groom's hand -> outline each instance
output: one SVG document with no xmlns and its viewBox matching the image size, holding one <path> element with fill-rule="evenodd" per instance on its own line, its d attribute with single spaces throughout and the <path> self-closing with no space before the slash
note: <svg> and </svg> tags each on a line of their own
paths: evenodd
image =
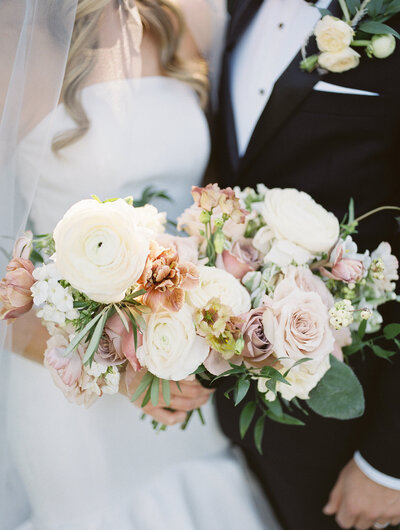
<svg viewBox="0 0 400 530">
<path fill-rule="evenodd" d="M 354 528 L 361 530 L 372 528 L 377 524 L 376 528 L 382 528 L 386 525 L 400 525 L 400 492 L 380 485 L 369 479 L 358 467 L 354 460 L 351 460 L 342 471 L 330 495 L 329 501 L 323 510 L 326 515 L 336 515 L 336 520 L 339 526 L 344 529 Z"/>
</svg>

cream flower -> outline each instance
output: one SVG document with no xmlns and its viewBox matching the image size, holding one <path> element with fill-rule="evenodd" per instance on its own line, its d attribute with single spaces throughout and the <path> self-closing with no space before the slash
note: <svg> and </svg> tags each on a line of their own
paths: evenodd
<svg viewBox="0 0 400 530">
<path fill-rule="evenodd" d="M 359 64 L 360 59 L 360 55 L 356 51 L 349 47 L 341 51 L 335 53 L 331 52 L 325 52 L 321 53 L 318 60 L 320 67 L 332 72 L 337 73 L 341 73 L 357 67 Z"/>
<path fill-rule="evenodd" d="M 145 206 L 141 207 L 133 208 L 133 212 L 136 223 L 138 227 L 143 227 L 151 230 L 157 233 L 163 233 L 165 230 L 165 225 L 167 221 L 166 214 L 165 212 L 159 212 L 156 207 L 150 204 L 146 204 Z"/>
<path fill-rule="evenodd" d="M 210 300 L 214 298 L 218 299 L 220 303 L 230 307 L 234 316 L 237 316 L 250 310 L 251 306 L 250 296 L 248 292 L 235 277 L 224 270 L 213 267 L 199 266 L 200 278 L 198 287 L 187 292 L 186 297 L 188 304 L 197 309 L 205 307 Z"/>
<path fill-rule="evenodd" d="M 332 52 L 334 53 L 339 52 L 350 46 L 354 35 L 354 31 L 350 25 L 343 21 L 333 16 L 327 15 L 322 18 L 316 25 L 314 32 L 319 50 L 323 52 Z"/>
<path fill-rule="evenodd" d="M 289 188 L 285 189 L 276 188 L 267 191 L 265 197 L 261 212 L 267 224 L 274 233 L 276 238 L 289 241 L 313 254 L 326 252 L 335 244 L 339 235 L 339 223 L 336 217 L 314 201 L 311 196 L 304 192 Z"/>
<path fill-rule="evenodd" d="M 197 335 L 190 308 L 186 305 L 178 312 L 172 312 L 162 311 L 153 313 L 146 318 L 146 328 L 143 334 L 143 343 L 137 352 L 137 356 L 142 366 L 147 367 L 150 372 L 160 378 L 178 381 L 184 379 L 195 371 L 205 360 L 209 353 L 209 346 L 204 338 Z"/>
<path fill-rule="evenodd" d="M 123 299 L 126 290 L 134 284 L 143 272 L 149 250 L 149 245 L 145 229 L 137 227 L 134 208 L 120 199 L 114 202 L 100 203 L 95 200 L 83 200 L 71 207 L 57 225 L 54 234 L 56 250 L 56 264 L 61 276 L 75 288 L 97 302 L 106 303 L 117 302 Z"/>
</svg>

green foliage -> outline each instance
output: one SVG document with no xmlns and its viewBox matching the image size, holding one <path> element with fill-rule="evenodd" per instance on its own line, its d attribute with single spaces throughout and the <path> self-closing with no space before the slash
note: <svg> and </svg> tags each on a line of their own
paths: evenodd
<svg viewBox="0 0 400 530">
<path fill-rule="evenodd" d="M 169 407 L 171 402 L 170 383 L 168 380 L 161 379 L 162 388 L 162 392 L 164 401 L 167 407 Z"/>
<path fill-rule="evenodd" d="M 331 355 L 330 358 L 331 367 L 316 387 L 310 393 L 310 397 L 307 403 L 310 408 L 318 414 L 324 417 L 334 418 L 343 420 L 355 418 L 362 416 L 365 408 L 365 403 L 362 386 L 355 375 L 351 368 Z"/>
<path fill-rule="evenodd" d="M 396 323 L 392 323 L 385 326 L 383 330 L 384 335 L 386 339 L 390 340 L 395 338 L 400 335 L 400 324 Z"/>
<path fill-rule="evenodd" d="M 264 415 L 257 420 L 254 430 L 254 438 L 255 444 L 257 449 L 260 454 L 263 454 L 262 449 L 262 443 L 264 431 L 265 421 L 266 416 Z"/>
<path fill-rule="evenodd" d="M 247 432 L 249 428 L 254 417 L 256 411 L 257 405 L 253 400 L 245 405 L 242 410 L 240 415 L 239 424 L 241 438 L 243 439 Z"/>
<path fill-rule="evenodd" d="M 158 405 L 159 399 L 159 394 L 160 380 L 156 377 L 154 376 L 151 387 L 151 400 L 152 404 L 156 407 Z"/>
<path fill-rule="evenodd" d="M 393 356 L 397 353 L 397 352 L 384 349 L 380 346 L 375 344 L 370 345 L 370 346 L 375 355 L 381 358 L 388 360 Z"/>
<path fill-rule="evenodd" d="M 133 207 L 142 207 L 146 205 L 151 203 L 155 199 L 161 199 L 166 200 L 172 202 L 171 198 L 165 190 L 158 190 L 154 188 L 154 187 L 150 185 L 144 189 L 141 198 L 133 201 Z"/>
<path fill-rule="evenodd" d="M 134 402 L 149 388 L 151 388 L 154 376 L 149 372 L 147 372 L 143 377 L 138 387 L 135 392 L 131 398 L 131 401 Z"/>
<path fill-rule="evenodd" d="M 396 38 L 400 39 L 400 34 L 392 28 L 384 23 L 372 20 L 368 20 L 361 23 L 359 29 L 364 32 L 370 34 L 393 34 Z"/>
</svg>

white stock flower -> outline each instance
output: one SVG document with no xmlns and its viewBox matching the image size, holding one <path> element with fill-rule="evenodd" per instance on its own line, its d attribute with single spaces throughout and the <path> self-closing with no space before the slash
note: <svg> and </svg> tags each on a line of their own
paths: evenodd
<svg viewBox="0 0 400 530">
<path fill-rule="evenodd" d="M 47 299 L 49 289 L 49 285 L 47 281 L 43 280 L 38 280 L 40 281 L 37 281 L 32 285 L 31 290 L 33 297 L 34 305 L 39 306 L 43 304 Z"/>
<path fill-rule="evenodd" d="M 106 384 L 102 388 L 103 393 L 108 394 L 115 394 L 119 392 L 120 374 L 118 369 L 116 366 L 107 367 L 109 368 L 104 378 Z"/>
<path fill-rule="evenodd" d="M 341 73 L 357 67 L 359 64 L 360 59 L 360 55 L 353 49 L 349 47 L 341 51 L 333 53 L 334 52 L 324 52 L 320 54 L 318 60 L 320 67 L 329 71 L 336 73 Z"/>
<path fill-rule="evenodd" d="M 380 275 L 374 282 L 374 286 L 378 296 L 388 292 L 394 291 L 395 287 L 395 281 L 399 280 L 398 270 L 399 264 L 397 258 L 391 252 L 391 248 L 390 244 L 386 242 L 382 242 L 371 254 L 372 262 L 372 269 L 374 265 L 379 264 L 382 270 Z"/>
<path fill-rule="evenodd" d="M 311 196 L 304 192 L 289 188 L 285 189 L 276 188 L 267 191 L 262 210 L 262 214 L 267 224 L 273 231 L 276 238 L 289 241 L 299 246 L 313 254 L 317 254 L 328 251 L 335 243 L 339 235 L 339 223 L 336 217 L 314 201 Z"/>
<path fill-rule="evenodd" d="M 299 265 L 303 265 L 313 259 L 313 255 L 305 249 L 287 240 L 281 240 L 275 240 L 270 250 L 265 257 L 264 262 L 267 263 L 273 263 L 282 268 L 287 267 L 293 263 Z"/>
<path fill-rule="evenodd" d="M 319 50 L 323 52 L 339 52 L 349 47 L 353 39 L 354 31 L 350 25 L 343 21 L 333 16 L 327 15 L 322 18 L 316 25 L 314 32 Z"/>
<path fill-rule="evenodd" d="M 198 287 L 187 292 L 186 297 L 188 304 L 193 307 L 200 309 L 206 306 L 209 301 L 213 298 L 217 298 L 221 304 L 225 305 L 231 308 L 234 316 L 237 316 L 250 310 L 251 306 L 250 296 L 246 288 L 241 285 L 240 281 L 224 270 L 213 267 L 198 266 L 200 275 Z"/>
<path fill-rule="evenodd" d="M 197 335 L 190 308 L 185 304 L 180 311 L 176 312 L 161 311 L 150 314 L 146 319 L 146 328 L 143 333 L 143 344 L 138 348 L 137 355 L 140 364 L 145 367 L 154 375 L 160 378 L 178 381 L 184 379 L 195 371 L 205 360 L 209 353 L 209 346 L 205 339 Z"/>
<path fill-rule="evenodd" d="M 150 204 L 148 204 L 142 207 L 133 208 L 134 216 L 137 226 L 149 229 L 157 233 L 163 233 L 165 230 L 165 225 L 167 221 L 166 212 L 159 212 L 156 207 Z"/>
<path fill-rule="evenodd" d="M 100 203 L 95 200 L 84 200 L 77 203 L 69 209 L 57 226 L 54 232 L 54 239 L 56 247 L 56 265 L 62 276 L 66 280 L 75 288 L 84 293 L 93 300 L 102 303 L 118 302 L 124 298 L 127 289 L 133 285 L 142 274 L 149 250 L 148 235 L 144 229 L 137 226 L 133 207 L 128 205 L 124 200 L 120 199 L 114 202 Z"/>
<path fill-rule="evenodd" d="M 272 241 L 274 238 L 274 233 L 268 226 L 264 226 L 258 230 L 253 239 L 252 243 L 255 249 L 256 249 L 264 255 L 268 253 L 271 248 Z"/>
</svg>

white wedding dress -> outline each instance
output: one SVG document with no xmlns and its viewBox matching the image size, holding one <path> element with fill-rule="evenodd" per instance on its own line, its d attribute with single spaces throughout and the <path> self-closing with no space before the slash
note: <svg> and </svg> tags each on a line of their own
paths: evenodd
<svg viewBox="0 0 400 530">
<path fill-rule="evenodd" d="M 204 407 L 206 427 L 194 416 L 185 433 L 177 425 L 157 435 L 152 429 L 150 419 L 140 420 L 142 412 L 121 395 L 103 397 L 87 410 L 68 403 L 43 367 L 13 354 L 10 387 L 8 431 L 12 458 L 29 502 L 30 512 L 28 519 L 17 527 L 21 530 L 214 530 L 271 529 L 276 527 L 257 506 L 251 484 L 244 468 L 232 453 L 227 440 L 220 431 L 212 403 Z M 37 125 L 21 142 L 19 152 L 19 173 L 23 180 L 39 162 L 43 168 L 31 216 L 36 233 L 50 232 L 69 205 L 94 193 L 103 198 L 131 195 L 138 197 L 145 186 L 151 185 L 168 191 L 175 201 L 172 206 L 164 205 L 172 219 L 191 202 L 190 189 L 192 184 L 199 184 L 208 161 L 210 146 L 208 127 L 193 90 L 182 82 L 166 77 L 150 77 L 140 79 L 108 81 L 84 88 L 82 93 L 84 106 L 91 123 L 89 131 L 80 141 L 67 147 L 58 158 L 49 146 L 42 160 L 35 148 L 48 118 Z M 60 104 L 51 123 L 55 133 L 75 126 Z M 23 496 L 11 491 L 10 506 Z M 113 93 L 118 90 L 118 104 L 114 104 Z"/>
</svg>

